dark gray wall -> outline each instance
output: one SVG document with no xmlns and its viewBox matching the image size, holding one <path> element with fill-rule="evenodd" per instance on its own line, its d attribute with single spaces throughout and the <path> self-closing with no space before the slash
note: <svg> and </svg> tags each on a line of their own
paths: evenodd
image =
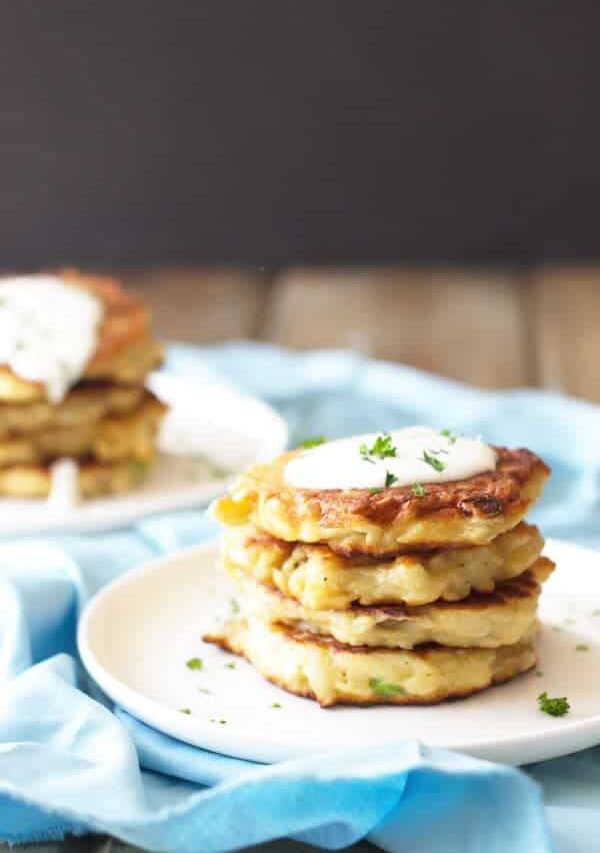
<svg viewBox="0 0 600 853">
<path fill-rule="evenodd" d="M 0 266 L 24 266 L 66 261 L 97 263 L 176 260 L 239 261 L 271 265 L 298 260 L 501 260 L 525 262 L 547 257 L 598 256 L 598 119 L 600 3 L 524 3 L 330 0 L 236 0 L 102 0 L 17 0 L 0 6 Z"/>
</svg>

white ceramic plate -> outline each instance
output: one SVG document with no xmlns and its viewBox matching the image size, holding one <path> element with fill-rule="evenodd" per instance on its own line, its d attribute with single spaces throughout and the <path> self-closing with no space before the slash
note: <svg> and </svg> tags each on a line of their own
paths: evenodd
<svg viewBox="0 0 600 853">
<path fill-rule="evenodd" d="M 427 744 L 513 764 L 522 764 L 567 754 L 600 742 L 600 554 L 555 540 L 546 549 L 559 566 L 543 591 L 541 609 L 543 628 L 540 640 L 539 676 L 535 671 L 468 699 L 427 707 L 321 708 L 314 702 L 287 694 L 267 682 L 245 662 L 201 642 L 200 637 L 229 608 L 232 591 L 227 580 L 215 566 L 216 547 L 213 543 L 166 557 L 127 574 L 100 592 L 86 607 L 79 625 L 79 649 L 87 670 L 111 699 L 151 726 L 184 741 L 225 754 L 265 762 L 361 743 L 365 748 L 415 737 Z M 564 718 L 553 718 L 538 710 L 537 695 L 568 696 L 573 710 Z M 185 662 L 196 655 L 204 661 L 201 671 L 189 671 Z M 180 707 L 192 709 L 190 716 L 179 711 Z"/>
<path fill-rule="evenodd" d="M 13 536 L 58 531 L 93 531 L 125 526 L 143 517 L 159 512 L 202 505 L 226 489 L 232 473 L 255 462 L 270 459 L 285 448 L 288 436 L 286 424 L 275 411 L 261 401 L 203 378 L 174 376 L 164 372 L 157 372 L 150 377 L 149 387 L 171 407 L 163 422 L 159 442 L 161 454 L 143 484 L 126 495 L 88 500 L 73 508 L 56 508 L 44 500 L 0 500 L 0 536 Z"/>
</svg>

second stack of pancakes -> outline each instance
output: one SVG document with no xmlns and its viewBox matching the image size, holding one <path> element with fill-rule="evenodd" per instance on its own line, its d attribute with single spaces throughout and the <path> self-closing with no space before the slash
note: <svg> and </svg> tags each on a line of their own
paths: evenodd
<svg viewBox="0 0 600 853">
<path fill-rule="evenodd" d="M 266 677 L 294 693 L 314 698 L 321 704 L 424 704 L 469 694 L 508 679 L 534 666 L 538 600 L 542 584 L 555 566 L 541 555 L 544 542 L 539 530 L 522 519 L 537 498 L 549 473 L 543 462 L 529 451 L 498 448 L 496 469 L 461 481 L 375 489 L 316 490 L 292 488 L 285 480 L 286 466 L 304 451 L 289 452 L 268 465 L 256 466 L 240 478 L 230 494 L 214 503 L 213 514 L 226 525 L 222 547 L 223 565 L 236 584 L 239 609 L 227 619 L 221 631 L 205 638 L 249 659 Z"/>
<path fill-rule="evenodd" d="M 137 297 L 129 293 L 113 278 L 66 271 L 0 279 L 0 300 L 7 302 L 1 287 L 11 287 L 11 293 L 24 293 L 39 304 L 38 312 L 48 315 L 48 326 L 69 341 L 81 334 L 77 316 L 62 316 L 63 301 L 57 306 L 53 300 L 56 294 L 82 291 L 99 304 L 100 316 L 89 360 L 70 386 L 62 387 L 54 397 L 43 383 L 21 375 L 0 359 L 0 496 L 46 498 L 51 494 L 56 474 L 55 463 L 66 459 L 76 464 L 77 491 L 83 498 L 126 492 L 142 480 L 155 456 L 157 433 L 166 408 L 145 386 L 146 376 L 162 362 L 162 348 L 152 338 L 148 313 Z M 26 302 L 19 302 L 14 308 L 25 328 L 34 326 L 39 317 L 28 315 Z M 52 341 L 48 329 L 42 328 L 35 334 L 49 336 L 47 361 L 53 357 Z M 4 324 L 14 320 L 5 309 Z M 20 347 L 27 356 L 27 336 Z"/>
</svg>

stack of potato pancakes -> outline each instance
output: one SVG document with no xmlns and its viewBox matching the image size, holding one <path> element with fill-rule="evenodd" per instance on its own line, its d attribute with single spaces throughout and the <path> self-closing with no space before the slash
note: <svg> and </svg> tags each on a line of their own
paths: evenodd
<svg viewBox="0 0 600 853">
<path fill-rule="evenodd" d="M 59 462 L 69 461 L 78 496 L 88 497 L 126 491 L 140 481 L 154 455 L 156 434 L 166 407 L 144 387 L 146 375 L 162 361 L 161 348 L 150 338 L 149 317 L 137 298 L 128 294 L 112 279 L 66 272 L 20 276 L 0 280 L 0 334 L 3 338 L 0 361 L 0 495 L 16 497 L 47 497 L 52 491 Z M 85 357 L 78 372 L 74 359 L 81 353 Z"/>
<path fill-rule="evenodd" d="M 388 434 L 362 436 L 285 453 L 269 464 L 256 465 L 240 477 L 229 494 L 213 503 L 212 514 L 226 526 L 222 546 L 222 562 L 239 590 L 235 610 L 218 631 L 204 639 L 245 657 L 268 679 L 295 694 L 316 699 L 323 707 L 338 704 L 424 704 L 472 694 L 532 668 L 536 662 L 537 607 L 541 586 L 555 566 L 540 554 L 544 543 L 538 529 L 522 520 L 540 495 L 550 469 L 531 451 L 489 447 L 478 440 L 417 427 Z M 403 485 L 405 471 L 422 473 L 418 480 Z M 477 454 L 491 461 L 479 471 L 475 464 Z M 453 471 L 468 473 L 450 480 Z M 407 457 L 418 446 L 419 456 Z"/>
</svg>

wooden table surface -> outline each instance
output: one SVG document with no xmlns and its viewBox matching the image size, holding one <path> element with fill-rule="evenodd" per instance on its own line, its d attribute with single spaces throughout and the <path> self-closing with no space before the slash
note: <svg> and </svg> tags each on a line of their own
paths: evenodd
<svg viewBox="0 0 600 853">
<path fill-rule="evenodd" d="M 600 266 L 575 268 L 557 267 L 523 271 L 447 268 L 300 268 L 272 273 L 262 270 L 179 268 L 124 272 L 123 277 L 154 309 L 156 331 L 163 337 L 194 342 L 211 342 L 243 337 L 271 341 L 295 348 L 338 346 L 354 348 L 372 356 L 403 362 L 459 380 L 487 387 L 533 385 L 562 391 L 600 402 L 600 380 L 596 374 L 600 355 L 600 340 L 597 330 L 600 313 Z"/>
<path fill-rule="evenodd" d="M 456 379 L 488 387 L 534 385 L 563 391 L 600 402 L 600 380 L 597 375 L 600 351 L 597 322 L 600 318 L 600 267 L 541 269 L 524 273 L 493 270 L 375 268 L 363 269 L 297 269 L 271 274 L 263 270 L 185 268 L 126 271 L 121 276 L 153 309 L 157 334 L 166 339 L 208 343 L 235 338 L 266 340 L 296 348 L 339 346 L 354 348 L 372 356 L 405 362 Z M 95 836 L 57 844 L 27 845 L 27 853 L 122 853 L 128 846 L 107 838 Z M 311 848 L 286 840 L 253 849 L 265 853 L 301 853 Z M 374 850 L 364 842 L 353 848 L 353 853 Z"/>
</svg>

